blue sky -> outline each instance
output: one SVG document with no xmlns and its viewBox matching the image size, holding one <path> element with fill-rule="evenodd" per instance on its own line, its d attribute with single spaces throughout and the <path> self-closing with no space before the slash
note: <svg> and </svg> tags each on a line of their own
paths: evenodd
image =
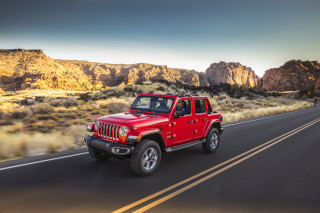
<svg viewBox="0 0 320 213">
<path fill-rule="evenodd" d="M 12 48 L 43 49 L 46 54 L 52 58 L 59 59 L 72 59 L 94 61 L 108 63 L 138 63 L 142 62 L 169 66 L 173 68 L 184 68 L 205 71 L 211 63 L 222 61 L 237 62 L 250 67 L 261 77 L 266 69 L 282 66 L 287 61 L 292 59 L 311 60 L 320 60 L 320 1 L 312 0 L 299 1 L 293 0 L 262 1 L 254 0 L 226 0 L 222 1 L 196 0 L 30 0 L 1 0 L 0 15 L 0 48 Z"/>
</svg>

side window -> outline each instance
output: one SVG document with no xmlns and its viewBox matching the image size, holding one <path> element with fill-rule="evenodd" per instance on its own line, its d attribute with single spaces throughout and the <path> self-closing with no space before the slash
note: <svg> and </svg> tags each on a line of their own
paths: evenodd
<svg viewBox="0 0 320 213">
<path fill-rule="evenodd" d="M 184 100 L 184 104 L 183 104 L 186 109 L 187 109 L 187 113 L 184 114 L 186 115 L 190 115 L 191 113 L 191 100 L 189 99 L 184 99 L 183 102 Z"/>
<path fill-rule="evenodd" d="M 195 110 L 196 114 L 199 114 L 206 113 L 206 103 L 205 99 L 195 99 Z"/>
<path fill-rule="evenodd" d="M 190 115 L 191 113 L 191 100 L 189 99 L 180 99 L 177 104 L 176 111 L 180 111 L 182 110 L 184 111 L 184 115 Z"/>
<path fill-rule="evenodd" d="M 210 104 L 209 105 L 209 101 L 207 101 L 207 104 L 208 114 L 212 113 L 212 108 Z"/>
</svg>

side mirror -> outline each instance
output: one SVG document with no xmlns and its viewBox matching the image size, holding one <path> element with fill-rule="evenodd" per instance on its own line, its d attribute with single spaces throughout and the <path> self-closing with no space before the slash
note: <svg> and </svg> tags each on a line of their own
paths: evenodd
<svg viewBox="0 0 320 213">
<path fill-rule="evenodd" d="M 180 111 L 175 111 L 174 114 L 174 118 L 178 118 L 182 116 L 184 116 L 184 111 L 182 110 Z"/>
</svg>

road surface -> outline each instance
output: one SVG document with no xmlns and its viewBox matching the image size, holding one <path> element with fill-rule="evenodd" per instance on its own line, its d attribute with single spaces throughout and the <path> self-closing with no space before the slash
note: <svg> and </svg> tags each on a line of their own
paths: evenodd
<svg viewBox="0 0 320 213">
<path fill-rule="evenodd" d="M 139 177 L 130 171 L 130 159 L 122 160 L 112 159 L 103 163 L 97 163 L 91 159 L 86 149 L 82 149 L 0 163 L 0 213 L 22 212 L 26 213 L 43 212 L 152 212 L 301 212 L 320 212 L 320 107 L 317 107 L 279 115 L 239 122 L 224 124 L 225 131 L 221 138 L 221 143 L 217 152 L 213 154 L 204 154 L 200 144 L 180 151 L 169 153 L 164 153 L 160 167 L 154 175 L 147 177 Z"/>
</svg>

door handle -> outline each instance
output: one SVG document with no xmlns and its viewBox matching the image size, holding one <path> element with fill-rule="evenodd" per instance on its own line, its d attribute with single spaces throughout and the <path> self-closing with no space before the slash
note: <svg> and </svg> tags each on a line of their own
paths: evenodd
<svg viewBox="0 0 320 213">
<path fill-rule="evenodd" d="M 189 120 L 188 123 L 193 123 L 195 121 L 193 120 Z"/>
<path fill-rule="evenodd" d="M 205 121 L 208 119 L 206 118 L 201 119 L 204 121 Z"/>
</svg>

